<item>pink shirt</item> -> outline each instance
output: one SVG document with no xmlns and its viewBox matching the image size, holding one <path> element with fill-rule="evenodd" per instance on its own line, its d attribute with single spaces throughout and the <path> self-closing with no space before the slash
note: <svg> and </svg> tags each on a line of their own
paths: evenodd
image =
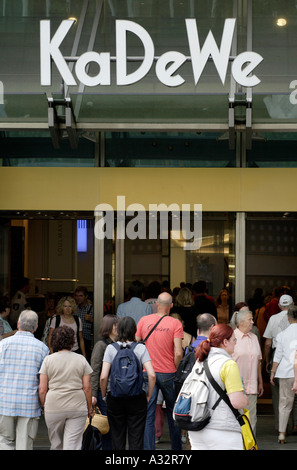
<svg viewBox="0 0 297 470">
<path fill-rule="evenodd" d="M 170 316 L 165 316 L 149 337 L 145 343 L 149 353 L 153 367 L 155 372 L 168 373 L 174 373 L 176 369 L 174 361 L 174 338 L 179 338 L 183 339 L 183 329 L 180 321 Z M 139 321 L 137 325 L 136 337 L 138 338 L 144 339 L 152 328 L 160 318 L 158 315 L 153 313 L 153 314 L 142 317 Z"/>
<path fill-rule="evenodd" d="M 251 332 L 244 334 L 237 328 L 233 331 L 237 340 L 232 357 L 238 365 L 243 382 L 246 394 L 258 394 L 258 366 L 259 362 L 262 358 L 261 350 L 257 336 Z"/>
</svg>

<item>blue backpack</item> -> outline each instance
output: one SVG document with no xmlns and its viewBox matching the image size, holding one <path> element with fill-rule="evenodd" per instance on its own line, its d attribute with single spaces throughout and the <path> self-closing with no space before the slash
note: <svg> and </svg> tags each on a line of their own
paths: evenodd
<svg viewBox="0 0 297 470">
<path fill-rule="evenodd" d="M 118 351 L 111 365 L 110 378 L 110 394 L 114 397 L 124 397 L 141 395 L 143 391 L 143 376 L 141 364 L 134 352 L 134 348 L 136 347 L 137 343 L 126 344 L 125 346 L 119 344 L 116 342 L 112 344 Z"/>
</svg>

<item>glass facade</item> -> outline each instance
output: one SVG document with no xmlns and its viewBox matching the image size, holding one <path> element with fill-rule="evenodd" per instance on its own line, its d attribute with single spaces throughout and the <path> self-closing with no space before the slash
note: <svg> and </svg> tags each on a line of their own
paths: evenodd
<svg viewBox="0 0 297 470">
<path fill-rule="evenodd" d="M 247 298 L 251 298 L 257 288 L 263 289 L 264 296 L 273 293 L 274 288 L 283 285 L 290 286 L 296 293 L 297 263 L 296 243 L 297 231 L 297 220 L 296 213 L 292 212 L 285 212 L 281 213 L 275 212 L 273 213 L 248 213 L 246 231 L 247 235 L 246 244 L 246 257 L 247 261 L 246 270 L 246 292 Z"/>
<path fill-rule="evenodd" d="M 294 1 L 204 0 L 163 1 L 109 0 L 48 0 L 41 2 L 30 0 L 0 0 L 0 172 L 3 182 L 9 180 L 11 188 L 1 199 L 12 201 L 7 215 L 4 202 L 0 216 L 1 282 L 4 290 L 9 289 L 10 244 L 13 236 L 23 244 L 22 270 L 37 279 L 62 278 L 36 267 L 29 254 L 29 245 L 37 232 L 36 220 L 52 211 L 67 212 L 74 222 L 68 230 L 68 246 L 75 247 L 76 221 L 83 220 L 85 211 L 94 224 L 93 212 L 97 203 L 105 201 L 112 202 L 119 193 L 121 169 L 136 171 L 126 190 L 134 201 L 144 202 L 146 209 L 151 197 L 159 198 L 159 202 L 199 203 L 204 196 L 202 247 L 198 250 L 183 252 L 171 236 L 164 240 L 104 240 L 104 246 L 99 248 L 104 260 L 100 273 L 90 264 L 90 273 L 80 276 L 75 263 L 82 263 L 83 251 L 71 260 L 75 269 L 64 279 L 84 280 L 96 292 L 99 279 L 106 308 L 118 301 L 131 280 L 139 277 L 147 284 L 150 280 L 170 278 L 174 288 L 179 281 L 192 281 L 204 277 L 214 298 L 223 286 L 228 285 L 234 296 L 251 296 L 254 288 L 259 284 L 268 291 L 277 282 L 294 284 L 294 252 L 295 222 L 282 214 L 294 213 L 294 194 L 288 193 L 287 201 L 278 204 L 277 189 L 271 194 L 271 173 L 262 173 L 264 169 L 291 170 L 292 178 L 297 167 L 296 139 L 297 109 L 295 91 L 297 87 L 296 48 L 297 9 Z M 52 50 L 50 85 L 41 85 L 41 20 L 50 21 L 50 40 L 54 38 L 63 20 L 74 22 L 57 47 L 77 85 L 68 85 L 58 66 L 57 49 Z M 119 84 L 119 63 L 123 64 L 119 51 L 124 44 L 117 43 L 117 23 L 121 20 L 137 26 L 138 35 L 128 30 L 126 37 L 126 74 L 132 80 L 140 70 L 148 51 L 143 43 L 145 37 L 154 48 L 152 62 L 146 73 L 128 85 Z M 252 72 L 260 81 L 253 89 L 235 81 L 232 66 L 239 55 L 246 51 L 258 53 L 264 58 Z M 236 23 L 223 84 L 219 74 L 219 60 L 202 54 L 212 41 L 210 31 L 220 53 L 227 18 L 236 18 Z M 44 188 L 33 194 L 28 207 L 23 205 L 24 191 L 14 187 L 15 176 L 27 167 L 44 169 Z M 67 167 L 67 183 L 71 186 L 76 170 L 92 169 L 96 175 L 90 182 L 85 175 L 76 185 L 76 190 L 83 184 L 84 194 L 79 198 L 73 188 L 56 186 L 56 177 L 46 172 L 57 167 L 57 173 Z M 199 58 L 204 67 L 196 84 L 195 69 L 185 19 L 196 19 Z M 207 188 L 194 187 L 190 198 L 187 192 L 188 169 L 199 178 L 205 169 L 211 182 Z M 92 50 L 96 53 L 83 70 L 93 84 L 100 79 L 104 84 L 87 85 L 77 76 L 79 59 Z M 172 184 L 170 171 L 157 188 L 152 173 L 144 173 L 155 169 L 157 174 L 161 170 L 180 170 L 180 182 Z M 160 80 L 162 68 L 164 73 L 179 85 L 169 86 Z M 44 222 L 42 232 L 43 248 L 48 251 L 50 246 Z M 142 188 L 132 192 L 142 174 L 150 175 Z M 245 272 L 239 281 L 243 287 L 236 295 L 234 286 L 242 266 Z M 172 51 L 183 61 L 172 73 L 168 72 L 174 61 Z M 19 231 L 13 221 L 18 220 L 18 211 L 27 222 Z M 51 289 L 49 281 L 37 281 L 40 290 Z M 94 259 L 98 256 L 96 240 L 92 239 L 95 246 L 90 252 Z M 269 207 L 266 212 L 258 205 L 266 198 Z M 285 247 L 282 251 L 278 240 L 269 238 L 279 234 Z M 54 233 L 54 219 L 62 217 L 54 213 L 50 233 Z M 250 190 L 244 186 L 245 178 L 252 182 Z M 260 171 L 253 180 L 250 175 L 253 170 Z M 241 241 L 245 251 L 235 250 Z M 259 198 L 250 195 L 257 190 L 261 192 Z M 247 216 L 239 223 L 238 213 Z M 239 239 L 243 229 L 246 243 Z M 51 202 L 53 192 L 60 195 Z M 40 208 L 32 209 L 40 199 Z M 286 181 L 286 174 L 279 181 Z M 72 289 L 73 281 L 66 288 Z"/>
<path fill-rule="evenodd" d="M 105 138 L 105 165 L 111 167 L 178 167 L 182 168 L 191 167 L 236 167 L 236 153 L 228 148 L 228 142 L 222 134 L 208 133 L 156 133 L 146 132 L 134 133 L 128 132 L 126 133 L 106 133 Z"/>
</svg>

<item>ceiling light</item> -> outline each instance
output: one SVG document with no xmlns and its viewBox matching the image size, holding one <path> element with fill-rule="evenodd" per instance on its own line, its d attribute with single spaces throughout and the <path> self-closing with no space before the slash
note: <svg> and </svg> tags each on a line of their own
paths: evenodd
<svg viewBox="0 0 297 470">
<path fill-rule="evenodd" d="M 287 22 L 288 21 L 284 18 L 278 18 L 276 21 L 276 25 L 280 27 L 286 26 Z"/>
</svg>

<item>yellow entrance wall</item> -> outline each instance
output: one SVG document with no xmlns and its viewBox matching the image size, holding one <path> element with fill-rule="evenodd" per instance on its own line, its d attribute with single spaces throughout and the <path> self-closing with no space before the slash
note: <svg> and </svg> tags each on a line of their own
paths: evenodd
<svg viewBox="0 0 297 470">
<path fill-rule="evenodd" d="M 295 191 L 297 168 L 292 169 L 236 168 L 131 168 L 66 168 L 0 167 L 0 210 L 46 210 L 93 211 L 99 203 L 109 203 L 116 211 L 117 205 L 117 196 L 125 196 L 126 207 L 133 203 L 142 204 L 147 211 L 149 204 L 171 203 L 184 204 L 202 204 L 202 211 L 296 211 L 297 205 Z"/>
</svg>

